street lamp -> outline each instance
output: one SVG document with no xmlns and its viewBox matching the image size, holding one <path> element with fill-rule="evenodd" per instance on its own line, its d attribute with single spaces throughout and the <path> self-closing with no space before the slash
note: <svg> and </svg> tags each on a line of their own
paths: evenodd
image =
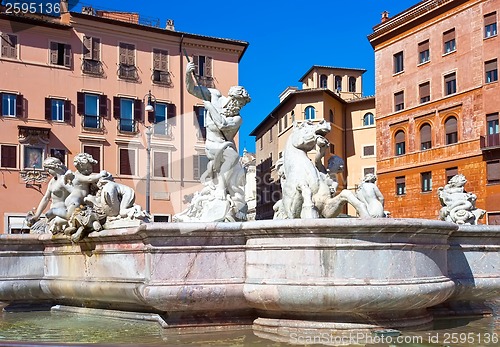
<svg viewBox="0 0 500 347">
<path fill-rule="evenodd" d="M 149 215 L 150 211 L 150 203 L 151 169 L 151 147 L 152 125 L 147 126 L 145 132 L 147 141 L 146 143 L 147 159 L 146 168 L 147 166 L 146 181 L 146 211 Z M 147 103 L 145 107 L 145 112 L 151 112 L 155 111 L 154 104 L 156 100 L 155 96 L 151 94 L 150 90 L 144 97 L 145 100 L 147 97 Z"/>
</svg>

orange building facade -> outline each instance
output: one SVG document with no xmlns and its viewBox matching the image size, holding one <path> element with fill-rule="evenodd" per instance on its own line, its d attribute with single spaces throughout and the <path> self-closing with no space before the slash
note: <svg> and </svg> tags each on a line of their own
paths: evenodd
<svg viewBox="0 0 500 347">
<path fill-rule="evenodd" d="M 202 84 L 227 92 L 231 85 L 238 85 L 238 64 L 249 43 L 241 41 L 208 37 L 175 31 L 171 21 L 166 29 L 138 24 L 138 16 L 128 16 L 127 21 L 108 12 L 101 12 L 86 8 L 85 13 L 64 13 L 58 18 L 34 15 L 18 16 L 0 13 L 0 96 L 2 113 L 0 117 L 0 178 L 2 182 L 0 189 L 0 233 L 15 233 L 27 228 L 23 216 L 38 205 L 49 179 L 42 169 L 43 159 L 49 156 L 57 156 L 73 171 L 73 157 L 80 152 L 90 153 L 98 162 L 93 171 L 107 170 L 114 176 L 116 181 L 136 189 L 136 203 L 145 208 L 148 204 L 155 221 L 168 221 L 172 215 L 185 209 L 188 195 L 200 189 L 199 178 L 207 163 L 204 150 L 203 103 L 185 91 L 184 71 L 187 61 L 184 52 L 197 64 L 196 72 Z M 150 175 L 149 193 L 147 185 L 148 150 Z M 145 110 L 147 103 L 154 107 L 152 113 Z"/>
<path fill-rule="evenodd" d="M 331 131 L 327 135 L 330 145 L 324 158 L 325 166 L 331 155 L 337 155 L 343 159 L 345 165 L 344 172 L 337 175 L 339 190 L 344 189 L 355 190 L 365 173 L 374 173 L 376 164 L 375 155 L 375 97 L 362 97 L 362 76 L 365 69 L 340 68 L 314 65 L 299 79 L 303 88 L 289 87 L 280 95 L 279 105 L 249 134 L 256 137 L 256 219 L 272 219 L 274 214 L 273 206 L 281 197 L 281 188 L 275 162 L 282 156 L 287 141 L 293 129 L 294 122 L 310 121 L 314 123 L 325 121 L 330 123 Z M 350 206 L 343 212 L 356 216 L 355 210 Z M 308 153 L 312 161 L 317 153 L 314 150 Z"/>
<path fill-rule="evenodd" d="M 476 207 L 488 210 L 487 216 L 480 223 L 498 224 L 500 220 L 500 148 L 498 119 L 500 110 L 500 93 L 497 64 L 500 53 L 500 43 L 497 32 L 498 12 L 500 8 L 500 0 L 460 0 L 448 1 L 426 0 L 391 18 L 384 16 L 381 23 L 375 27 L 369 39 L 375 51 L 377 155 L 378 184 L 385 197 L 386 209 L 392 213 L 391 217 L 437 218 L 440 205 L 437 195 L 438 187 L 443 187 L 452 176 L 458 173 L 464 174 L 468 180 L 465 189 L 477 195 Z"/>
</svg>

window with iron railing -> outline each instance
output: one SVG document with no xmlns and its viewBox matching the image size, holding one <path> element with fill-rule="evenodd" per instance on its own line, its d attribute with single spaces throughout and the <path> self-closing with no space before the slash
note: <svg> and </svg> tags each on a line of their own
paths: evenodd
<svg viewBox="0 0 500 347">
<path fill-rule="evenodd" d="M 171 85 L 172 83 L 171 76 L 168 67 L 168 51 L 159 49 L 153 49 L 153 67 L 152 80 L 155 84 L 166 85 Z"/>
<path fill-rule="evenodd" d="M 135 65 L 135 45 L 131 44 L 121 43 L 119 45 L 119 61 L 118 76 L 122 79 L 134 81 L 138 80 L 137 68 Z"/>
<path fill-rule="evenodd" d="M 500 144 L 499 120 L 499 114 L 497 113 L 492 113 L 494 114 L 489 114 L 486 116 L 487 124 L 487 135 L 486 146 L 488 147 L 499 146 Z"/>
<path fill-rule="evenodd" d="M 102 63 L 100 60 L 100 39 L 94 37 L 84 36 L 83 39 L 83 53 L 82 70 L 84 73 L 98 76 L 102 76 L 104 73 Z"/>
<path fill-rule="evenodd" d="M 114 113 L 114 117 L 118 122 L 118 130 L 123 133 L 137 133 L 137 123 L 142 121 L 142 101 L 138 99 L 125 98 L 119 97 L 114 97 L 113 102 Z"/>
</svg>

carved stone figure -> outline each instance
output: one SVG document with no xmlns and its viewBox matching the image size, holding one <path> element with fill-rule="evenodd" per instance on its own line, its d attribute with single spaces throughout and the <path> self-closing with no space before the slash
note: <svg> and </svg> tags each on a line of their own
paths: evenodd
<svg viewBox="0 0 500 347">
<path fill-rule="evenodd" d="M 475 207 L 475 203 L 477 199 L 476 195 L 472 193 L 467 193 L 464 188 L 467 181 L 464 175 L 459 174 L 452 177 L 447 184 L 443 187 L 438 188 L 438 196 L 442 207 L 439 213 L 439 219 L 452 222 L 457 224 L 476 225 L 478 220 L 483 217 L 486 211 Z"/>
<path fill-rule="evenodd" d="M 77 170 L 74 174 L 64 166 L 59 159 L 50 157 L 44 161 L 44 167 L 53 177 L 49 183 L 47 190 L 36 211 L 28 213 L 27 220 L 32 233 L 50 232 L 54 234 L 63 233 L 71 237 L 72 241 L 79 241 L 90 232 L 108 228 L 128 226 L 135 226 L 142 220 L 148 219 L 148 215 L 139 206 L 134 204 L 135 198 L 135 192 L 131 188 L 113 181 L 113 177 L 106 171 L 102 171 L 98 174 L 92 174 L 92 165 L 97 162 L 88 153 L 80 153 L 74 157 L 74 164 Z M 50 201 L 52 201 L 50 209 L 46 213 L 46 219 L 39 219 Z M 111 223 L 120 221 L 116 226 Z"/>
<path fill-rule="evenodd" d="M 292 218 L 316 218 L 320 217 L 329 218 L 338 216 L 346 202 L 354 206 L 361 218 L 368 218 L 369 214 L 364 204 L 350 191 L 344 190 L 335 196 L 338 183 L 330 177 L 322 162 L 325 151 L 321 150 L 330 144 L 325 136 L 330 130 L 330 124 L 324 121 L 316 124 L 310 121 L 305 121 L 300 124 L 294 123 L 292 132 L 286 144 L 281 162 L 277 164 L 277 169 L 280 175 L 282 190 L 282 199 L 274 205 L 275 219 Z M 315 157 L 315 164 L 310 160 L 307 153 L 317 147 L 320 153 L 319 157 Z"/>
<path fill-rule="evenodd" d="M 359 200 L 364 203 L 371 217 L 376 218 L 381 218 L 386 216 L 384 209 L 384 197 L 375 183 L 377 179 L 376 175 L 370 173 L 365 176 L 356 191 L 356 195 Z"/>
<path fill-rule="evenodd" d="M 245 185 L 245 172 L 239 160 L 239 155 L 234 142 L 234 138 L 243 122 L 239 113 L 240 109 L 251 101 L 246 89 L 240 86 L 230 87 L 227 97 L 223 96 L 219 90 L 202 86 L 196 86 L 193 78 L 194 64 L 189 62 L 186 69 L 186 85 L 189 93 L 203 100 L 206 111 L 206 138 L 205 151 L 209 161 L 206 172 L 201 176 L 201 180 L 205 185 L 210 187 L 200 194 L 199 198 L 203 197 L 202 202 L 198 201 L 196 208 L 189 208 L 185 211 L 174 216 L 175 221 L 202 221 L 206 222 L 219 220 L 220 216 L 209 213 L 207 209 L 214 209 L 220 212 L 227 210 L 224 220 L 229 221 L 237 221 L 246 220 L 247 208 L 244 191 Z M 199 211 L 200 207 L 203 212 Z"/>
</svg>

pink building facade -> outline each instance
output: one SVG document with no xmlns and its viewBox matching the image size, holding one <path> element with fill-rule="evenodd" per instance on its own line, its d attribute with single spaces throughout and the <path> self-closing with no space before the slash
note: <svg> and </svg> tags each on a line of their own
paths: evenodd
<svg viewBox="0 0 500 347">
<path fill-rule="evenodd" d="M 1 98 L 0 133 L 0 215 L 0 233 L 14 233 L 26 228 L 23 222 L 25 214 L 37 206 L 49 180 L 42 169 L 43 159 L 49 156 L 57 156 L 64 161 L 69 169 L 74 170 L 73 157 L 80 152 L 90 153 L 98 162 L 93 171 L 108 170 L 117 181 L 136 189 L 136 202 L 144 208 L 149 204 L 151 213 L 156 221 L 168 221 L 172 215 L 183 210 L 191 194 L 200 189 L 199 178 L 205 167 L 203 112 L 202 102 L 185 91 L 184 71 L 187 61 L 184 52 L 196 63 L 200 82 L 226 93 L 230 86 L 238 84 L 238 64 L 249 43 L 242 41 L 214 38 L 175 31 L 171 25 L 166 29 L 141 25 L 135 20 L 127 22 L 116 19 L 112 15 L 92 11 L 84 13 L 66 13 L 56 19 L 0 14 L 1 51 L 0 58 L 0 90 Z M 149 149 L 150 179 L 149 192 L 147 187 L 148 149 Z M 153 112 L 144 111 L 148 103 L 155 107 Z M 152 133 L 148 140 L 148 127 Z"/>
</svg>

